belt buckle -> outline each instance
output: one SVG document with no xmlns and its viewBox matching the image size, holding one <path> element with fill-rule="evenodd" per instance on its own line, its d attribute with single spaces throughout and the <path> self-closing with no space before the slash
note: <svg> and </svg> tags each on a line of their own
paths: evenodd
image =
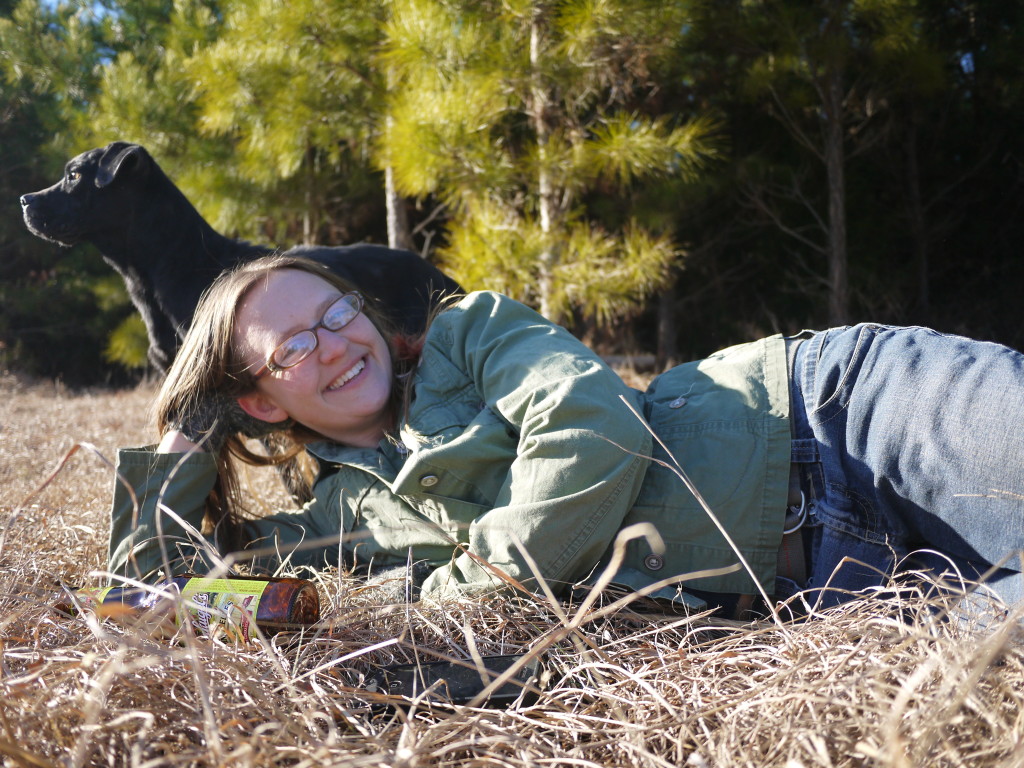
<svg viewBox="0 0 1024 768">
<path fill-rule="evenodd" d="M 808 513 L 805 493 L 801 489 L 800 494 L 801 500 L 799 508 L 792 506 L 787 507 L 787 510 L 784 523 L 783 535 L 789 535 L 794 533 L 801 529 L 806 522 Z"/>
</svg>

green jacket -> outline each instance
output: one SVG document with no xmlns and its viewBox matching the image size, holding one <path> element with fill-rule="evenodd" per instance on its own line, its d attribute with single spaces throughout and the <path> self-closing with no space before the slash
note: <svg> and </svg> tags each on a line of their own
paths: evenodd
<svg viewBox="0 0 1024 768">
<path fill-rule="evenodd" d="M 736 565 L 736 554 L 670 466 L 675 457 L 771 593 L 786 501 L 790 450 L 788 383 L 783 339 L 778 336 L 724 350 L 702 361 L 679 366 L 657 377 L 645 393 L 630 388 L 585 345 L 523 305 L 498 294 L 473 293 L 432 322 L 414 381 L 414 394 L 398 439 L 385 441 L 374 451 L 321 442 L 308 447 L 321 464 L 312 502 L 297 510 L 255 520 L 258 547 L 294 564 L 336 565 L 343 556 L 378 567 L 426 560 L 433 568 L 422 587 L 425 595 L 486 590 L 501 585 L 494 568 L 532 588 L 534 568 L 557 590 L 599 575 L 620 529 L 635 523 L 651 522 L 665 543 L 663 553 L 646 538 L 629 540 L 615 582 L 635 589 L 675 575 Z M 198 528 L 204 501 L 216 477 L 210 454 L 159 455 L 146 448 L 120 452 L 111 531 L 110 569 L 120 573 L 151 572 L 163 563 L 160 543 L 186 538 L 181 523 L 158 509 L 158 502 Z M 692 582 L 706 591 L 749 593 L 754 585 L 741 569 Z M 695 602 L 672 588 L 659 595 Z M 628 406 L 644 414 L 645 425 Z M 140 501 L 135 509 L 128 487 Z"/>
</svg>

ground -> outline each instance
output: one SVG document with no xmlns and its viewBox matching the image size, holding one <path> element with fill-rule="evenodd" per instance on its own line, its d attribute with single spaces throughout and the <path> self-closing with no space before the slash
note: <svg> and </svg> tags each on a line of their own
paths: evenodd
<svg viewBox="0 0 1024 768">
<path fill-rule="evenodd" d="M 636 602 L 554 603 L 528 595 L 437 604 L 389 605 L 381 593 L 337 572 L 311 574 L 322 596 L 323 621 L 311 630 L 238 647 L 183 632 L 171 639 L 152 639 L 145 630 L 56 609 L 67 588 L 97 582 L 104 565 L 113 461 L 118 446 L 147 444 L 156 438 L 147 418 L 154 385 L 126 391 L 69 391 L 58 385 L 3 375 L 0 379 L 0 748 L 4 766 L 96 765 L 599 766 L 885 766 L 1019 767 L 1024 764 L 1024 663 L 1016 616 L 990 616 L 988 626 L 943 619 L 944 608 L 907 595 L 881 594 L 796 624 L 734 625 L 697 616 L 664 615 Z M 537 654 L 545 671 L 535 703 L 483 710 L 385 699 L 367 690 L 368 676 L 385 664 L 513 653 Z M 268 508 L 287 503 L 274 475 L 253 475 L 250 488 Z"/>
</svg>

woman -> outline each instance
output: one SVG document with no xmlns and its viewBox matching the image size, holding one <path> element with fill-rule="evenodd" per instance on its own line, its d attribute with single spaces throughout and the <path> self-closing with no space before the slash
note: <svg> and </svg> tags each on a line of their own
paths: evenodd
<svg viewBox="0 0 1024 768">
<path fill-rule="evenodd" d="M 971 577 L 992 570 L 989 581 L 1009 601 L 1020 596 L 1020 563 L 1004 560 L 1024 548 L 1024 516 L 1021 508 L 1024 395 L 1021 355 L 1006 348 L 928 331 L 869 325 L 739 345 L 659 375 L 644 394 L 629 388 L 582 343 L 517 302 L 493 293 L 472 294 L 439 314 L 419 343 L 393 337 L 346 285 L 311 261 L 272 256 L 222 276 L 204 300 L 158 399 L 159 447 L 120 452 L 111 537 L 111 571 L 146 576 L 158 568 L 178 570 L 185 523 L 198 528 L 206 511 L 223 550 L 249 544 L 265 560 L 315 566 L 345 563 L 377 569 L 415 561 L 425 565 L 424 595 L 476 594 L 518 582 L 534 590 L 538 573 L 557 591 L 595 578 L 609 561 L 616 534 L 633 523 L 649 522 L 661 536 L 630 539 L 613 581 L 635 590 L 668 584 L 653 594 L 699 609 L 708 603 L 732 613 L 745 609 L 757 591 L 784 598 L 805 585 L 828 605 L 884 580 L 896 562 L 915 549 L 932 548 Z M 320 465 L 313 500 L 302 509 L 242 523 L 230 454 L 255 462 L 238 435 L 287 430 Z M 703 498 L 686 490 L 675 461 Z"/>
</svg>

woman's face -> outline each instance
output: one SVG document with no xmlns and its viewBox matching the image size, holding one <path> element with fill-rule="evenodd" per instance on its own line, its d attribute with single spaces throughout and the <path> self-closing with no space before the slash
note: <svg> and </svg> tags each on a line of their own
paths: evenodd
<svg viewBox="0 0 1024 768">
<path fill-rule="evenodd" d="M 374 447 L 383 437 L 388 424 L 392 371 L 389 349 L 382 336 L 365 314 L 361 313 L 339 331 L 317 328 L 318 347 L 310 355 L 295 366 L 267 374 L 258 380 L 255 392 L 240 398 L 239 403 L 248 414 L 265 421 L 276 422 L 289 417 L 331 439 L 353 446 Z M 250 363 L 252 371 L 260 368 L 278 345 L 291 335 L 317 325 L 325 311 L 341 294 L 338 289 L 315 275 L 297 270 L 286 269 L 272 272 L 248 291 L 236 313 L 234 341 L 242 359 Z"/>
</svg>

